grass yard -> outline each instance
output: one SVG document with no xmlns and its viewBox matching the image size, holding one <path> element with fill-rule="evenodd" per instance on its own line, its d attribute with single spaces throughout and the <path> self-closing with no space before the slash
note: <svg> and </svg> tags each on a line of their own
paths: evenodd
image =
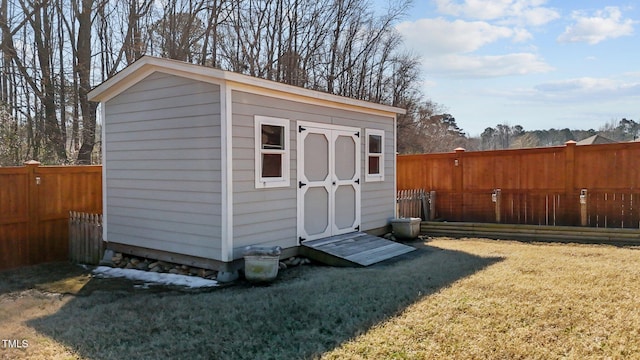
<svg viewBox="0 0 640 360">
<path fill-rule="evenodd" d="M 439 238 L 416 246 L 420 249 L 399 259 L 367 268 L 334 268 L 316 265 L 287 269 L 270 286 L 256 286 L 246 283 L 224 288 L 199 292 L 162 288 L 143 290 L 124 280 L 90 278 L 83 269 L 64 264 L 48 265 L 0 273 L 0 339 L 27 340 L 29 346 L 18 349 L 5 347 L 0 341 L 0 358 L 61 359 L 185 358 L 192 359 L 429 359 L 446 358 L 475 359 L 640 358 L 640 248 L 566 244 L 541 244 L 475 239 L 458 240 Z"/>
</svg>

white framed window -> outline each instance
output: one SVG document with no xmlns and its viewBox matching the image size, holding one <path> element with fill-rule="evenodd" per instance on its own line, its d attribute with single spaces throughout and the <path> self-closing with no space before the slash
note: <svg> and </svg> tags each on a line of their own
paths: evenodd
<svg viewBox="0 0 640 360">
<path fill-rule="evenodd" d="M 366 151 L 365 163 L 366 171 L 365 180 L 369 182 L 380 181 L 384 181 L 384 131 L 376 129 L 365 129 Z"/>
<path fill-rule="evenodd" d="M 255 136 L 255 188 L 288 187 L 290 184 L 290 163 L 289 165 L 290 149 L 289 119 L 285 119 L 262 116 L 254 116 Z"/>
</svg>

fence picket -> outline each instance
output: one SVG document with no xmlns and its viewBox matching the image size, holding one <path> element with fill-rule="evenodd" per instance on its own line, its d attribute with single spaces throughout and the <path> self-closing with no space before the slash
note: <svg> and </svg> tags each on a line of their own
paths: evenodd
<svg viewBox="0 0 640 360">
<path fill-rule="evenodd" d="M 396 201 L 398 205 L 398 217 L 412 217 L 426 219 L 428 210 L 426 206 L 428 203 L 428 196 L 424 189 L 407 189 L 398 191 Z"/>
<path fill-rule="evenodd" d="M 98 264 L 104 248 L 102 237 L 102 215 L 98 214 L 91 214 L 71 211 L 69 214 L 69 256 L 71 261 L 75 263 L 94 264 Z"/>
</svg>

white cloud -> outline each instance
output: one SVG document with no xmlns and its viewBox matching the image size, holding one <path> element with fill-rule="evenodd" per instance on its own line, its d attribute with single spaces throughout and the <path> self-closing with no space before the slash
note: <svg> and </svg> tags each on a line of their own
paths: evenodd
<svg viewBox="0 0 640 360">
<path fill-rule="evenodd" d="M 521 13 L 519 17 L 523 22 L 525 24 L 535 26 L 541 26 L 560 18 L 560 14 L 554 9 L 539 7 L 528 9 Z"/>
<path fill-rule="evenodd" d="M 601 78 L 585 77 L 553 81 L 540 84 L 531 89 L 530 100 L 550 102 L 600 103 L 607 101 L 623 101 L 627 99 L 640 97 L 640 81 L 622 76 L 621 77 L 605 78 Z"/>
<path fill-rule="evenodd" d="M 602 90 L 607 89 L 613 89 L 617 87 L 616 81 L 611 79 L 601 78 L 582 77 L 582 78 L 569 79 L 565 80 L 555 81 L 540 84 L 535 87 L 538 90 L 545 92 L 556 92 L 579 91 L 585 92 L 586 91 Z"/>
<path fill-rule="evenodd" d="M 509 0 L 498 0 L 489 2 L 478 0 L 466 0 L 462 3 L 450 0 L 436 0 L 437 10 L 441 13 L 456 16 L 464 16 L 470 18 L 489 20 L 503 17 L 511 1 Z"/>
<path fill-rule="evenodd" d="M 573 25 L 566 27 L 565 32 L 559 36 L 557 40 L 562 43 L 575 42 L 586 42 L 593 45 L 608 39 L 619 38 L 617 37 L 632 35 L 634 31 L 633 26 L 635 22 L 630 19 L 623 19 L 621 10 L 617 7 L 607 7 L 602 10 L 596 11 L 594 15 L 590 16 L 578 11 L 574 12 L 572 16 L 575 21 Z"/>
<path fill-rule="evenodd" d="M 531 33 L 525 29 L 521 28 L 517 28 L 513 29 L 513 34 L 512 38 L 514 42 L 524 42 L 528 40 L 531 40 L 533 37 Z"/>
<path fill-rule="evenodd" d="M 511 39 L 516 42 L 527 40 L 532 35 L 523 29 L 512 29 L 508 27 L 492 25 L 486 22 L 479 21 L 469 22 L 461 20 L 450 21 L 440 18 L 435 19 L 420 19 L 414 22 L 409 21 L 398 24 L 396 29 L 402 34 L 406 44 L 414 50 L 423 55 L 439 55 L 457 53 L 469 53 L 477 50 L 483 46 L 501 39 Z"/>
<path fill-rule="evenodd" d="M 516 87 L 505 89 L 495 89 L 489 88 L 480 94 L 486 97 L 501 99 L 506 99 L 519 104 L 540 104 L 544 106 L 579 106 L 596 108 L 601 105 L 602 109 L 612 108 L 611 103 L 626 107 L 630 104 L 636 104 L 640 96 L 640 79 L 626 76 L 628 74 L 620 74 L 610 78 L 584 77 L 550 81 L 533 86 Z"/>
<path fill-rule="evenodd" d="M 461 2 L 454 0 L 436 0 L 437 10 L 443 14 L 455 16 L 460 16 L 472 19 L 487 20 L 499 20 L 508 23 L 515 24 L 539 26 L 559 18 L 560 14 L 555 10 L 551 8 L 542 6 L 548 1 L 544 0 L 495 0 L 491 1 L 481 0 L 465 0 Z"/>
<path fill-rule="evenodd" d="M 551 71 L 553 68 L 535 54 L 527 53 L 513 53 L 504 55 L 474 56 L 458 55 L 454 54 L 425 60 L 425 66 L 428 72 L 435 72 L 444 73 L 450 76 L 480 78 L 505 76 L 514 75 L 522 75 L 534 73 L 542 73 Z"/>
<path fill-rule="evenodd" d="M 488 77 L 546 72 L 553 69 L 536 55 L 528 52 L 481 56 L 472 54 L 483 47 L 501 40 L 508 40 L 519 43 L 529 40 L 532 36 L 526 29 L 498 26 L 482 21 L 466 21 L 460 20 L 450 21 L 440 18 L 433 19 L 421 19 L 412 22 L 408 21 L 398 25 L 397 29 L 403 36 L 406 46 L 422 56 L 425 69 L 428 73 L 448 74 L 455 76 Z"/>
</svg>

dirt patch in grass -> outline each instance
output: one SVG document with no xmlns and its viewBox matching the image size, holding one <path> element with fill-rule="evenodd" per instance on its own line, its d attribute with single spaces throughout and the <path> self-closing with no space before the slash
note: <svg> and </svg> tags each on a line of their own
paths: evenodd
<svg viewBox="0 0 640 360">
<path fill-rule="evenodd" d="M 0 271 L 0 296 L 7 293 L 30 289 L 40 286 L 46 286 L 59 281 L 63 281 L 67 279 L 74 278 L 79 279 L 83 277 L 88 278 L 90 270 L 84 267 L 73 265 L 69 263 L 51 263 L 4 271 Z"/>
<path fill-rule="evenodd" d="M 54 355 L 60 358 L 106 359 L 134 357 L 138 358 L 241 359 L 290 359 L 315 358 L 399 314 L 410 305 L 457 281 L 499 261 L 500 257 L 481 257 L 454 250 L 448 250 L 417 244 L 421 248 L 401 259 L 366 268 L 335 268 L 317 265 L 292 268 L 282 271 L 274 283 L 263 287 L 244 282 L 231 287 L 206 292 L 192 293 L 172 290 L 163 292 L 110 290 L 96 289 L 86 296 L 58 295 L 45 299 L 38 298 L 46 292 L 35 289 L 5 293 L 1 301 L 12 302 L 11 294 L 21 293 L 34 305 L 14 303 L 13 308 L 20 313 L 13 316 L 0 315 L 0 328 L 10 326 L 16 329 L 6 337 L 29 340 L 27 349 L 2 349 L 0 357 L 47 359 Z M 29 313 L 26 308 L 39 308 Z M 85 287 L 94 284 L 92 279 Z"/>
</svg>

